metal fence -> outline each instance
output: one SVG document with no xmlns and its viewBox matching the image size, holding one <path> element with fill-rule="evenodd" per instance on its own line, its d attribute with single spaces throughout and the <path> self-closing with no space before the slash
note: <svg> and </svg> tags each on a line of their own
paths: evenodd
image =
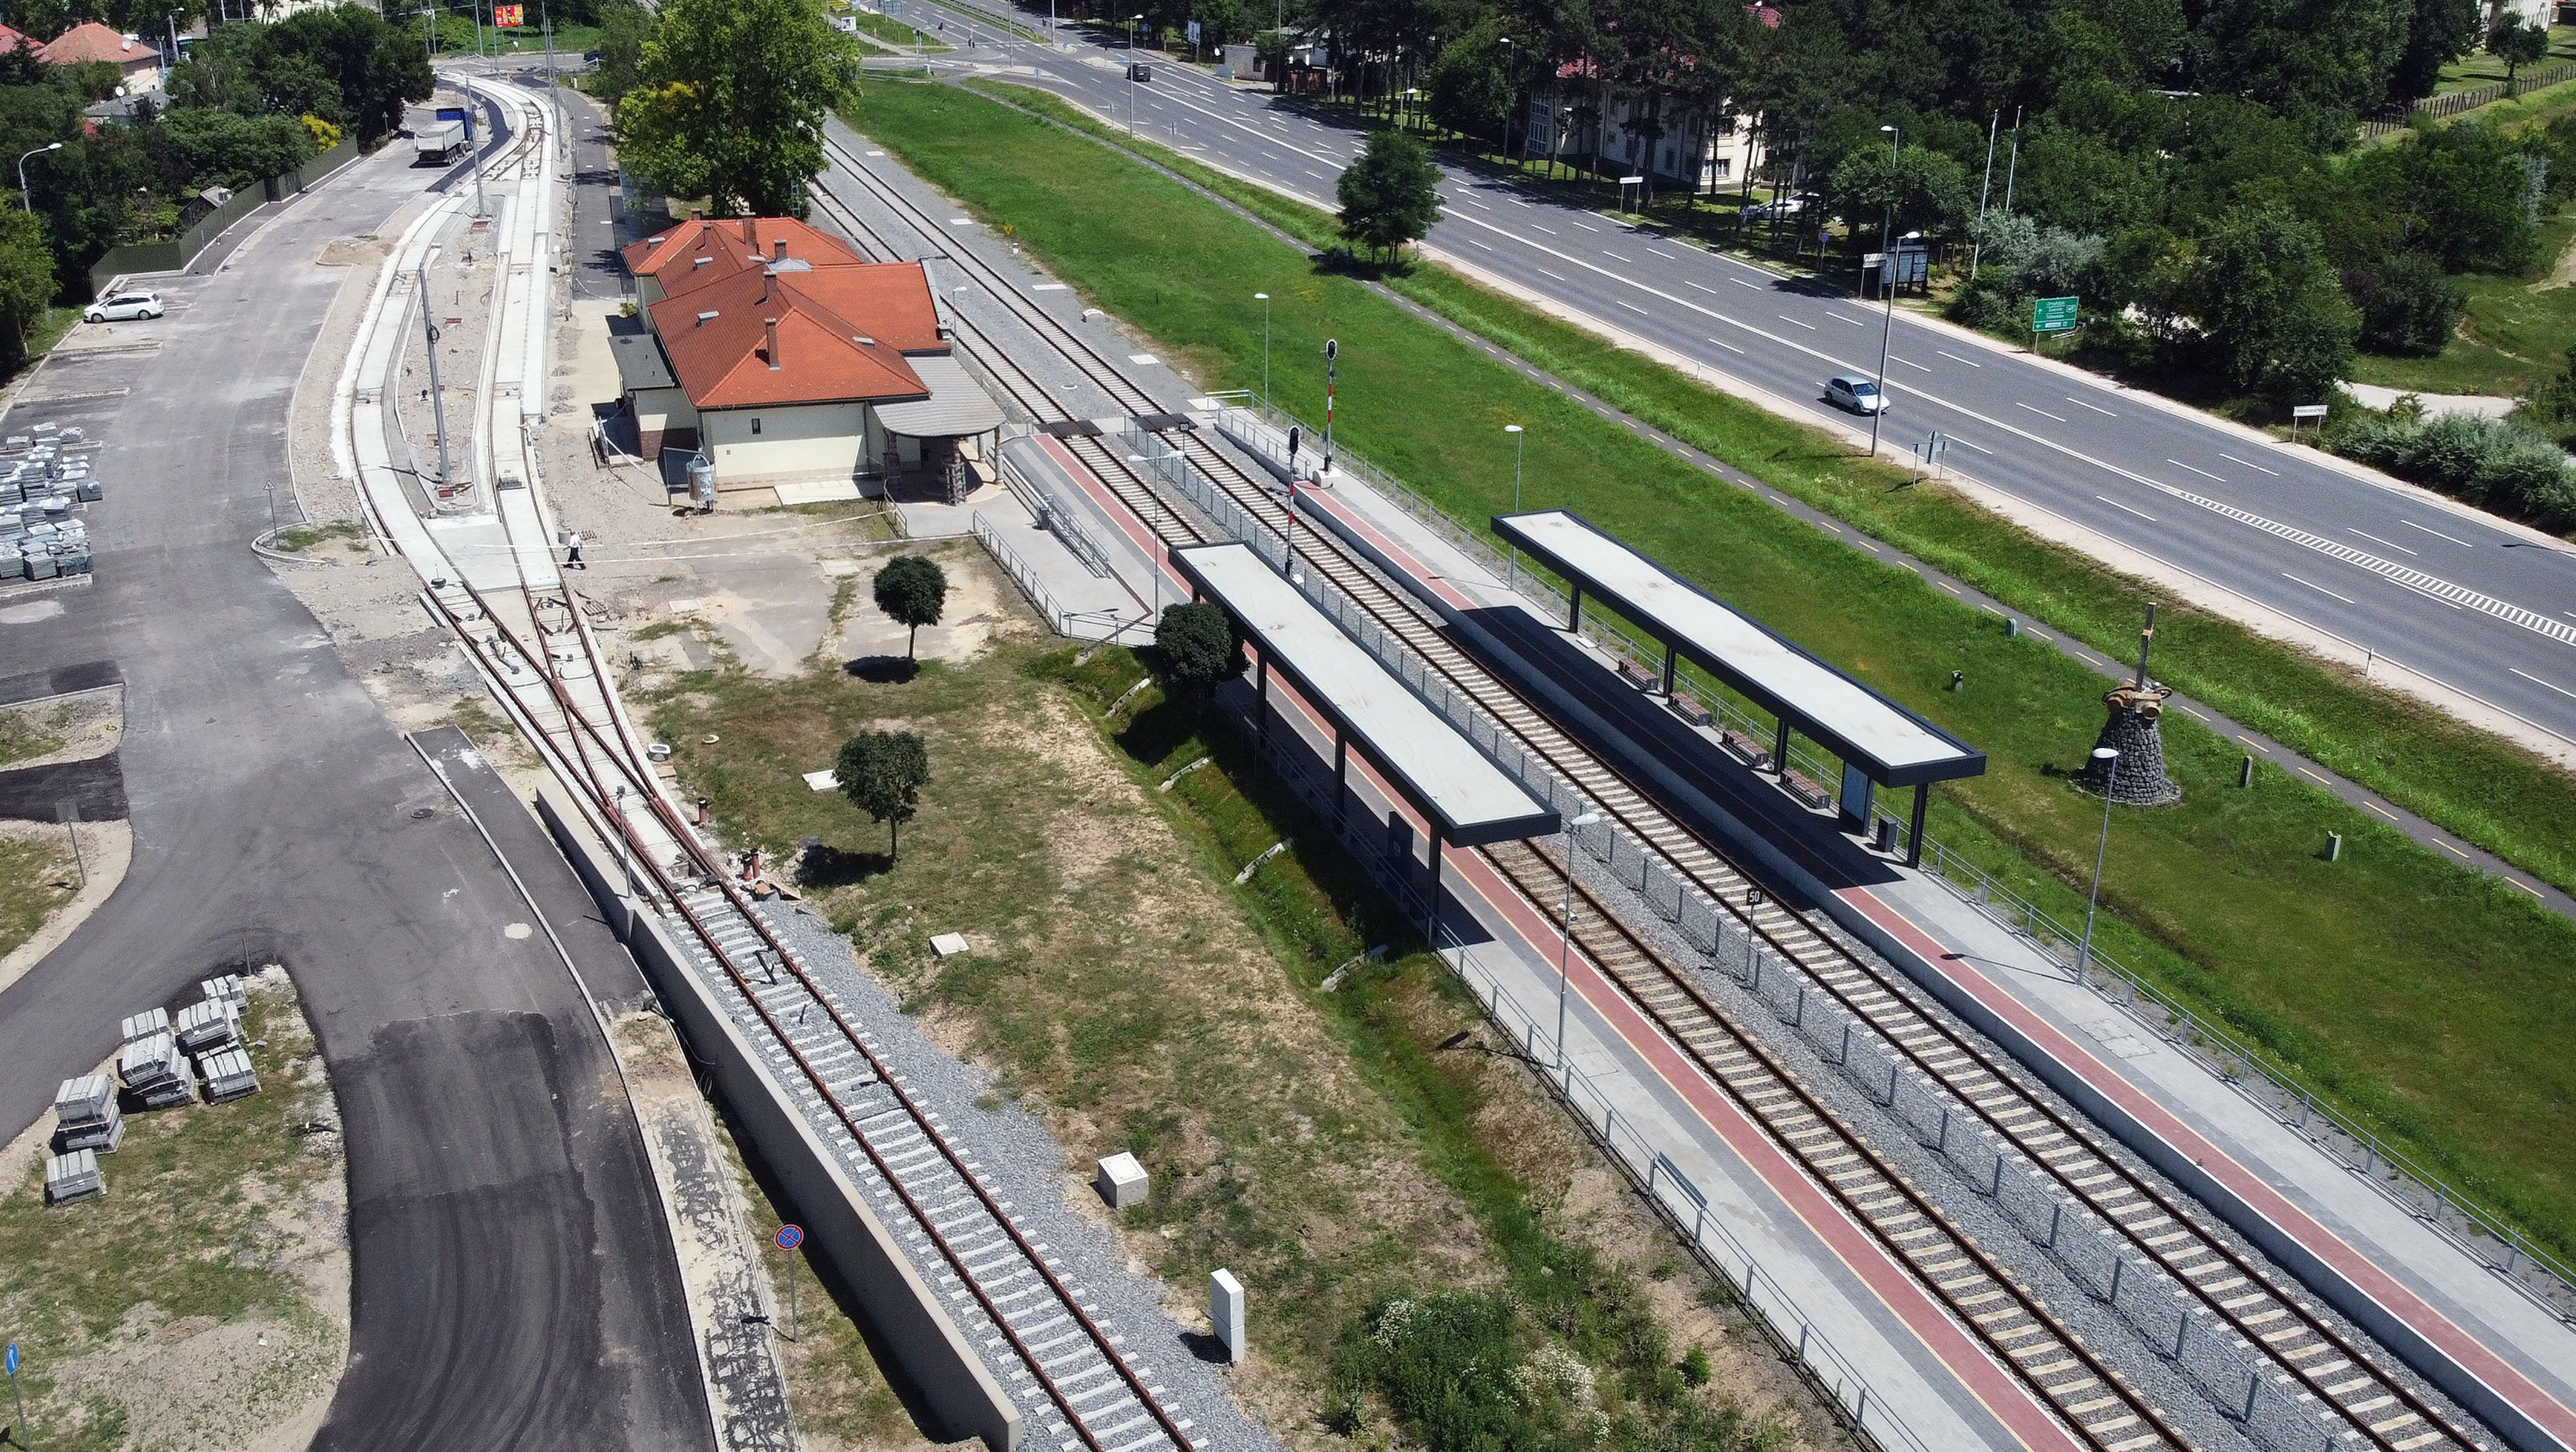
<svg viewBox="0 0 2576 1452">
<path fill-rule="evenodd" d="M 2081 935 L 1927 832 L 1920 860 L 1950 893 L 2034 946 L 2041 956 L 2155 1036 L 2188 1054 L 2272 1118 L 2310 1142 L 2554 1316 L 2576 1325 L 2576 1265 L 2540 1246 L 2418 1159 L 2390 1148 L 2368 1123 L 2318 1098 L 2290 1066 L 2184 1003 L 2095 944 L 2079 954 Z M 1571 598 L 1397 480 L 1342 447 L 1334 461 L 1540 609 L 1563 620 Z M 1520 753 L 1492 723 L 1356 608 L 1307 571 L 1306 589 L 1360 641 L 1389 662 L 1430 705 L 1452 716 L 1510 771 Z M 1777 728 L 1708 684 L 1677 674 L 1675 696 L 1704 710 L 1732 753 L 1753 765 L 1752 742 L 1767 751 Z M 1642 680 L 1659 680 L 1661 651 L 1596 611 L 1583 620 L 1583 635 Z M 1195 503 L 1204 494 L 1223 502 L 1234 518 L 1212 509 L 1211 518 L 1278 564 L 1284 556 L 1275 525 L 1243 529 L 1244 516 L 1178 458 L 1164 476 L 1182 481 Z M 1243 393 L 1217 394 L 1223 410 L 1282 429 L 1298 420 Z M 1788 765 L 1830 791 L 1840 765 L 1809 750 L 1792 735 Z M 1891 827 L 1900 846 L 1910 837 L 1910 823 L 1873 806 L 1874 825 Z"/>
<path fill-rule="evenodd" d="M 1048 589 L 1032 565 L 1004 542 L 996 528 L 980 510 L 971 516 L 971 534 L 1004 570 L 1054 633 L 1072 638 L 1092 640 L 1123 640 L 1129 638 L 1138 623 L 1108 609 L 1074 611 L 1062 605 Z"/>
<path fill-rule="evenodd" d="M 2408 128 L 2416 115 L 2438 119 L 2456 115 L 2513 95 L 2576 79 L 2576 59 L 2531 69 L 2517 74 L 2512 83 L 2495 81 L 2423 98 L 2400 110 L 2386 111 L 2363 122 L 2363 132 L 2366 139 L 2374 139 Z"/>
</svg>

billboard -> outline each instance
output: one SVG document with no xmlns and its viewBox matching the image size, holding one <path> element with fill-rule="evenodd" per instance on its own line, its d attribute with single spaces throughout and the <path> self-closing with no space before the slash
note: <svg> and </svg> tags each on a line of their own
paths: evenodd
<svg viewBox="0 0 2576 1452">
<path fill-rule="evenodd" d="M 494 4 L 492 12 L 494 25 L 499 28 L 524 28 L 524 4 Z"/>
</svg>

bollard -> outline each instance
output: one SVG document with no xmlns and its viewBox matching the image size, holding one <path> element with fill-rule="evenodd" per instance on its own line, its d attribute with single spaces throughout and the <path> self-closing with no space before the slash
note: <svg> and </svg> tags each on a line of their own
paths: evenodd
<svg viewBox="0 0 2576 1452">
<path fill-rule="evenodd" d="M 2327 843 L 2323 860 L 2330 862 L 2339 862 L 2343 847 L 2343 838 L 2340 833 L 2328 832 Z"/>
<path fill-rule="evenodd" d="M 2008 616 L 2005 620 L 2005 631 L 2008 638 L 2018 638 L 2021 633 L 2021 628 L 2017 618 Z"/>
<path fill-rule="evenodd" d="M 2253 782 L 2255 761 L 2252 754 L 2248 753 L 2242 756 L 2238 781 L 2239 789 L 2250 789 Z"/>
<path fill-rule="evenodd" d="M 1216 1335 L 1225 1348 L 1228 1364 L 1239 1364 L 1245 1357 L 1245 1292 L 1240 1282 L 1228 1269 L 1218 1269 L 1212 1273 L 1210 1280 L 1211 1311 L 1210 1316 Z"/>
</svg>

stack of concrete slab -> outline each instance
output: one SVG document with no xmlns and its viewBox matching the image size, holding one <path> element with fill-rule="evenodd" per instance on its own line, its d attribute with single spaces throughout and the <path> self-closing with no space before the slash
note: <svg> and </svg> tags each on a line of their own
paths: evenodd
<svg viewBox="0 0 2576 1452">
<path fill-rule="evenodd" d="M 256 1093 L 259 1087 L 249 1055 L 240 1048 L 230 1048 L 204 1056 L 199 1062 L 207 1083 L 208 1103 L 219 1103 Z"/>
<path fill-rule="evenodd" d="M 155 1035 L 170 1032 L 171 1022 L 167 1009 L 155 1008 L 144 1012 L 127 1016 L 121 1022 L 120 1037 L 121 1043 L 128 1045 L 150 1038 Z"/>
<path fill-rule="evenodd" d="M 119 1076 L 128 1089 L 139 1095 L 145 1107 L 156 1109 L 197 1102 L 195 1079 L 188 1060 L 171 1033 L 163 1031 L 127 1044 L 119 1057 Z"/>
<path fill-rule="evenodd" d="M 112 1153 L 120 1146 L 124 1127 L 114 1084 L 105 1074 L 94 1074 L 62 1081 L 55 1103 L 57 1126 L 54 1146 L 57 1152 L 88 1150 L 100 1153 Z"/>
<path fill-rule="evenodd" d="M 247 992 L 243 978 L 237 974 L 226 974 L 200 981 L 199 986 L 206 999 L 220 999 L 229 1003 L 236 1018 L 247 1011 Z"/>
<path fill-rule="evenodd" d="M 228 999 L 211 998 L 188 1006 L 181 1011 L 174 1025 L 174 1035 L 181 1048 L 190 1054 L 200 1057 L 235 1046 L 238 1038 L 238 1016 Z"/>
<path fill-rule="evenodd" d="M 87 1148 L 48 1158 L 46 1170 L 45 1192 L 48 1206 L 57 1206 L 101 1194 L 105 1187 L 96 1152 Z"/>
</svg>

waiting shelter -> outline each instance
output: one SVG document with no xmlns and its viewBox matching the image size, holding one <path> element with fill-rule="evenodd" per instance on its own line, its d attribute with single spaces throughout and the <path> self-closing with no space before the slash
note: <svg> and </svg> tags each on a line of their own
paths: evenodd
<svg viewBox="0 0 2576 1452">
<path fill-rule="evenodd" d="M 1336 817 L 1345 796 L 1349 753 L 1354 749 L 1433 827 L 1425 927 L 1436 927 L 1443 847 L 1472 847 L 1557 832 L 1560 815 L 1529 793 L 1244 543 L 1231 543 L 1180 548 L 1170 556 L 1196 593 L 1221 605 L 1256 651 L 1255 684 L 1261 729 L 1267 731 L 1270 674 L 1283 673 L 1297 692 L 1327 718 L 1333 732 Z"/>
<path fill-rule="evenodd" d="M 1924 816 L 1932 783 L 1983 774 L 1984 754 L 1569 511 L 1560 509 L 1499 516 L 1491 522 L 1497 535 L 1563 577 L 1573 591 L 1568 630 L 1578 628 L 1586 592 L 1609 603 L 1622 617 L 1664 647 L 1661 688 L 1668 698 L 1674 687 L 1677 660 L 1687 660 L 1777 718 L 1773 768 L 1786 773 L 1791 728 L 1830 750 L 1844 766 L 1838 801 L 1847 824 L 1866 830 L 1875 786 L 1915 788 L 1907 863 L 1918 863 Z"/>
</svg>

